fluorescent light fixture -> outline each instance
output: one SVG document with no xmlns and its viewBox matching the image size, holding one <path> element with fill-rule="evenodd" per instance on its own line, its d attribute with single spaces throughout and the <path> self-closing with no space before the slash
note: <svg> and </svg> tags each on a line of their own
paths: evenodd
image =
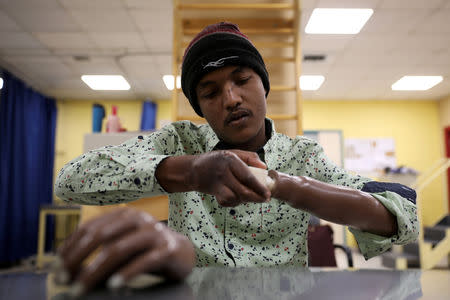
<svg viewBox="0 0 450 300">
<path fill-rule="evenodd" d="M 3 87 L 3 80 L 4 79 L 0 78 L 0 89 L 4 88 Z"/>
<path fill-rule="evenodd" d="M 81 78 L 91 89 L 96 90 L 129 90 L 130 86 L 124 77 L 120 75 L 83 75 Z"/>
<path fill-rule="evenodd" d="M 165 84 L 167 89 L 169 90 L 173 90 L 174 88 L 174 76 L 172 75 L 164 75 L 163 78 L 163 80 Z M 181 88 L 181 77 L 177 75 L 176 82 L 177 89 Z"/>
<path fill-rule="evenodd" d="M 404 76 L 396 82 L 391 86 L 392 90 L 414 91 L 414 90 L 418 91 L 422 91 L 427 90 L 431 88 L 439 83 L 443 80 L 443 76 Z"/>
<path fill-rule="evenodd" d="M 300 89 L 303 90 L 318 90 L 324 81 L 324 76 L 320 75 L 301 75 L 299 81 L 300 79 Z"/>
<path fill-rule="evenodd" d="M 304 31 L 309 34 L 358 34 L 373 13 L 373 9 L 353 9 L 317 8 L 314 9 Z"/>
</svg>

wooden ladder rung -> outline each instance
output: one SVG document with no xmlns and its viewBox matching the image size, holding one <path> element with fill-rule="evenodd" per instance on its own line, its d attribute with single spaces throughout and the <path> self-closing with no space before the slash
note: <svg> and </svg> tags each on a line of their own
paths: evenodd
<svg viewBox="0 0 450 300">
<path fill-rule="evenodd" d="M 246 35 L 273 35 L 277 34 L 286 35 L 291 35 L 295 33 L 295 30 L 292 28 L 242 28 L 242 31 L 246 33 Z M 188 35 L 194 35 L 198 34 L 201 30 L 202 29 L 194 28 L 185 28 L 187 29 L 183 29 L 183 34 Z"/>
<path fill-rule="evenodd" d="M 267 117 L 273 120 L 295 120 L 297 119 L 297 115 L 293 114 L 271 114 L 267 115 Z M 177 120 L 181 120 L 198 121 L 205 121 L 205 119 L 201 117 L 193 115 L 192 116 L 184 115 L 186 116 L 179 115 L 178 117 L 177 115 Z"/>
<path fill-rule="evenodd" d="M 294 5 L 291 3 L 181 3 L 174 9 L 178 8 L 180 10 L 290 10 L 294 8 Z"/>
</svg>

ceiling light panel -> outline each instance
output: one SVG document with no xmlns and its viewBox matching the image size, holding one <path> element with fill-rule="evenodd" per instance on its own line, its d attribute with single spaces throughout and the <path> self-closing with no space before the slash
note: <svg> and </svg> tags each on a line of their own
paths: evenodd
<svg viewBox="0 0 450 300">
<path fill-rule="evenodd" d="M 81 78 L 91 89 L 96 90 L 129 90 L 130 86 L 126 79 L 120 75 L 83 75 Z"/>
<path fill-rule="evenodd" d="M 373 9 L 346 9 L 324 8 L 315 8 L 313 11 L 304 31 L 309 34 L 357 34 L 367 22 L 373 13 Z"/>
<path fill-rule="evenodd" d="M 300 89 L 303 90 L 318 90 L 324 81 L 324 76 L 320 75 L 301 75 L 299 81 L 300 79 Z"/>
<path fill-rule="evenodd" d="M 174 76 L 172 75 L 164 75 L 163 78 L 164 83 L 169 91 L 174 89 Z M 177 89 L 181 88 L 181 77 L 179 76 L 177 76 L 176 85 L 177 85 Z"/>
<path fill-rule="evenodd" d="M 424 91 L 430 89 L 441 82 L 443 80 L 443 76 L 404 76 L 396 82 L 391 86 L 392 90 L 403 91 Z"/>
</svg>

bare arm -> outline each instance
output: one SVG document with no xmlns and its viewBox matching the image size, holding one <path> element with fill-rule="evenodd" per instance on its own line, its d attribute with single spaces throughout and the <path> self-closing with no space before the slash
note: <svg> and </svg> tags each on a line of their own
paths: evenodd
<svg viewBox="0 0 450 300">
<path fill-rule="evenodd" d="M 291 176 L 274 171 L 269 171 L 269 175 L 275 180 L 275 186 L 272 192 L 272 196 L 285 201 L 293 207 L 307 211 L 325 220 L 344 225 L 347 225 L 368 232 L 383 236 L 391 236 L 397 233 L 397 222 L 395 216 L 390 213 L 379 201 L 369 194 L 361 191 L 344 187 L 329 184 L 318 181 L 308 177 L 300 176 Z"/>
</svg>

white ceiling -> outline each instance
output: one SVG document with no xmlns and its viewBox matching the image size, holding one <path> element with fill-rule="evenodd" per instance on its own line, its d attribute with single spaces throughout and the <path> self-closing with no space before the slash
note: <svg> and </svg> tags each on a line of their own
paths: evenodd
<svg viewBox="0 0 450 300">
<path fill-rule="evenodd" d="M 171 73 L 172 33 L 172 1 L 164 0 L 0 0 L 0 66 L 11 71 L 41 92 L 57 98 L 84 99 L 118 99 L 137 98 L 170 99 L 170 93 L 163 84 L 162 76 Z M 319 90 L 302 92 L 306 99 L 438 99 L 450 94 L 450 0 L 302 0 L 302 54 L 324 54 L 328 57 L 322 62 L 305 62 L 302 66 L 302 74 L 325 76 L 325 82 Z M 303 32 L 312 10 L 317 7 L 348 8 L 374 8 L 374 13 L 359 35 L 308 35 Z M 84 74 L 123 74 L 133 87 L 128 91 L 92 91 L 79 78 Z M 444 81 L 428 91 L 392 91 L 390 86 L 403 75 L 444 75 Z M 73 56 L 88 56 L 88 61 L 76 60 Z"/>
</svg>

